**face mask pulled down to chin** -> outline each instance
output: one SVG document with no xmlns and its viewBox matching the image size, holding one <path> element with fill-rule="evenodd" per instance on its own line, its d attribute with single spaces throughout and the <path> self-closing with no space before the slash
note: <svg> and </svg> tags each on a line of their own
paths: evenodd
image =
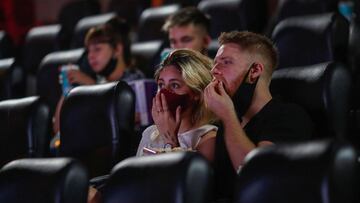
<svg viewBox="0 0 360 203">
<path fill-rule="evenodd" d="M 102 76 L 106 77 L 110 76 L 111 73 L 114 72 L 115 68 L 116 70 L 117 60 L 116 58 L 113 58 L 109 59 L 109 60 L 107 64 L 104 68 L 104 69 L 99 72 L 98 74 Z"/>
<path fill-rule="evenodd" d="M 254 93 L 257 84 L 258 78 L 254 83 L 250 83 L 246 81 L 245 81 L 248 76 L 249 72 L 250 72 L 251 68 L 250 68 L 246 75 L 244 80 L 232 97 L 232 99 L 238 119 L 239 119 L 241 122 L 242 118 L 249 108 L 251 104 Z"/>
<path fill-rule="evenodd" d="M 189 105 L 189 96 L 188 94 L 184 94 L 180 95 L 173 92 L 165 88 L 162 88 L 160 91 L 165 97 L 167 103 L 168 109 L 172 114 L 174 117 L 176 114 L 176 110 L 179 105 L 182 109 L 182 111 L 188 107 Z"/>
</svg>

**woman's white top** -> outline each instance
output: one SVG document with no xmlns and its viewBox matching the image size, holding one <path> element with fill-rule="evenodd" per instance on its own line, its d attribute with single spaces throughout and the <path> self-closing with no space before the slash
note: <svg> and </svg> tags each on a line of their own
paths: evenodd
<svg viewBox="0 0 360 203">
<path fill-rule="evenodd" d="M 181 133 L 178 134 L 178 139 L 180 146 L 181 149 L 188 150 L 195 150 L 197 147 L 202 137 L 206 134 L 211 131 L 217 131 L 217 127 L 213 125 L 207 124 L 195 129 L 194 129 Z M 157 128 L 156 125 L 151 125 L 143 131 L 142 136 L 142 138 L 138 147 L 137 153 L 136 156 L 144 156 L 143 149 L 145 147 L 152 149 L 163 149 L 165 144 L 166 144 L 162 136 L 160 136 Z"/>
</svg>

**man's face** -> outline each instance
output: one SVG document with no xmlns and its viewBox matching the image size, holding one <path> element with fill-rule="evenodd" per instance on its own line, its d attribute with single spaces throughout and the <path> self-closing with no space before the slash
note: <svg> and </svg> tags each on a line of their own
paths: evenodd
<svg viewBox="0 0 360 203">
<path fill-rule="evenodd" d="M 247 73 L 252 62 L 250 60 L 249 56 L 246 52 L 242 51 L 238 45 L 233 43 L 228 43 L 223 45 L 219 48 L 217 53 L 215 57 L 215 63 L 211 71 L 215 79 L 216 79 L 222 82 L 227 93 L 232 97 L 240 85 L 243 81 L 246 74 Z"/>
<path fill-rule="evenodd" d="M 182 26 L 175 26 L 169 29 L 169 31 L 168 35 L 170 43 L 170 47 L 174 49 L 182 48 L 186 48 L 202 52 L 207 49 L 208 46 L 210 41 L 210 37 L 199 27 L 192 25 L 194 24 L 188 24 L 190 25 Z"/>
</svg>

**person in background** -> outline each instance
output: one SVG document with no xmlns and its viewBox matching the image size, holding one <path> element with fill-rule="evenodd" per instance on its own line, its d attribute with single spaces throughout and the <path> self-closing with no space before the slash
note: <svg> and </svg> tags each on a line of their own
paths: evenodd
<svg viewBox="0 0 360 203">
<path fill-rule="evenodd" d="M 185 7 L 172 15 L 168 17 L 162 28 L 167 34 L 171 49 L 186 48 L 201 52 L 203 54 L 207 55 L 207 50 L 211 40 L 209 33 L 210 29 L 210 21 L 209 17 L 195 7 Z"/>
<path fill-rule="evenodd" d="M 87 51 L 87 57 L 90 67 L 96 74 L 96 79 L 95 79 L 78 69 L 72 69 L 68 71 L 66 77 L 72 86 L 81 85 L 91 85 L 101 83 L 112 82 L 121 80 L 130 81 L 145 78 L 145 75 L 138 69 L 132 66 L 131 61 L 130 43 L 129 34 L 129 27 L 125 20 L 118 17 L 114 17 L 106 22 L 104 25 L 98 26 L 90 29 L 86 35 L 85 40 L 85 44 Z M 55 112 L 53 124 L 53 130 L 55 134 L 59 134 L 59 120 L 61 107 L 63 103 L 64 95 L 59 101 Z M 60 145 L 59 140 L 56 139 L 52 141 L 58 140 L 57 144 L 52 143 L 52 145 Z"/>
<path fill-rule="evenodd" d="M 220 48 L 218 49 L 215 59 L 214 65 L 211 72 L 214 78 L 204 91 L 204 98 L 207 106 L 218 118 L 221 122 L 216 138 L 216 151 L 214 168 L 215 170 L 215 177 L 216 199 L 219 200 L 232 202 L 234 185 L 237 171 L 239 171 L 243 163 L 245 156 L 251 151 L 256 148 L 283 142 L 290 142 L 301 141 L 309 139 L 313 132 L 313 125 L 309 116 L 303 109 L 294 104 L 290 104 L 274 99 L 271 94 L 269 88 L 272 74 L 277 65 L 278 57 L 276 49 L 272 42 L 264 36 L 252 32 L 242 31 L 244 32 L 234 31 L 232 32 L 222 33 L 219 39 Z"/>
<path fill-rule="evenodd" d="M 97 81 L 78 70 L 71 70 L 68 74 L 69 81 L 73 84 L 88 85 L 100 83 L 116 81 L 120 80 L 129 81 L 137 79 L 144 78 L 144 74 L 139 70 L 132 66 L 131 62 L 130 41 L 128 34 L 129 34 L 130 29 L 125 20 L 121 18 L 115 17 L 108 21 L 103 25 L 96 27 L 90 29 L 85 38 L 85 44 L 87 51 L 87 58 L 92 69 L 97 75 Z"/>
<path fill-rule="evenodd" d="M 171 52 L 160 65 L 155 74 L 155 79 L 158 85 L 159 90 L 153 100 L 152 113 L 154 124 L 150 126 L 143 131 L 142 138 L 138 147 L 137 156 L 175 151 L 180 150 L 196 150 L 210 161 L 213 161 L 214 157 L 215 138 L 217 127 L 209 124 L 216 119 L 211 112 L 205 107 L 203 96 L 203 91 L 212 79 L 210 71 L 212 64 L 212 60 L 206 56 L 198 52 L 188 49 L 178 49 Z"/>
</svg>

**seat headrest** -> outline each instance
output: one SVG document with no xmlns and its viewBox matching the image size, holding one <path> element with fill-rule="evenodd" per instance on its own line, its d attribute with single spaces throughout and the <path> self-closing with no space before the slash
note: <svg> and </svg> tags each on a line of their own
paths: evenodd
<svg viewBox="0 0 360 203">
<path fill-rule="evenodd" d="M 295 67 L 291 67 L 277 70 L 273 73 L 272 80 L 270 87 L 272 94 L 276 97 L 280 97 L 286 101 L 296 103 L 302 106 L 308 112 L 315 123 L 315 127 L 317 128 L 317 136 L 336 136 L 343 137 L 347 135 L 347 117 L 350 106 L 349 101 L 352 81 L 349 69 L 340 63 L 327 62 L 309 66 Z"/>
<path fill-rule="evenodd" d="M 3 30 L 0 30 L 0 59 L 8 58 L 10 57 L 14 57 L 15 55 L 15 46 L 13 41 L 7 32 Z"/>
<path fill-rule="evenodd" d="M 300 16 L 288 18 L 283 20 L 276 25 L 271 37 L 279 50 L 279 63 L 278 68 L 282 68 L 292 66 L 301 66 L 315 64 L 333 60 L 336 61 L 346 62 L 347 58 L 347 53 L 349 34 L 349 23 L 341 14 L 331 12 L 333 13 L 327 13 L 315 15 Z"/>
<path fill-rule="evenodd" d="M 115 166 L 112 171 L 104 190 L 104 202 L 111 202 L 116 199 L 120 199 L 125 202 L 170 202 L 191 202 L 196 203 L 201 202 L 205 202 L 210 194 L 208 193 L 212 183 L 211 178 L 212 172 L 207 161 L 200 155 L 194 152 L 176 152 L 172 153 L 141 157 L 134 157 L 124 160 Z"/>
<path fill-rule="evenodd" d="M 130 156 L 131 146 L 131 142 L 134 128 L 135 112 L 135 94 L 130 86 L 123 80 L 118 82 L 88 86 L 80 86 L 71 90 L 65 100 L 61 111 L 60 120 L 61 143 L 60 148 L 60 153 L 65 156 L 71 156 L 76 157 L 83 161 L 90 163 L 95 163 L 93 167 L 105 168 L 108 173 L 113 165 L 124 158 Z"/>
<path fill-rule="evenodd" d="M 161 28 L 165 22 L 166 18 L 180 9 L 180 5 L 178 4 L 174 4 L 170 5 L 166 5 L 158 7 L 152 8 L 154 7 L 147 8 L 143 10 L 140 16 L 138 30 L 137 41 L 139 42 L 157 40 L 161 40 L 165 39 L 165 35 L 161 30 Z"/>
<path fill-rule="evenodd" d="M 268 19 L 267 12 L 267 2 L 260 0 L 224 0 L 220 1 L 201 1 L 198 5 L 198 9 L 210 16 L 210 34 L 212 39 L 216 39 L 223 32 L 227 32 L 235 30 L 246 30 L 261 33 L 263 32 Z"/>
<path fill-rule="evenodd" d="M 41 61 L 45 55 L 55 50 L 56 46 L 56 39 L 60 30 L 60 24 L 56 24 L 54 25 L 39 26 L 31 29 L 27 34 L 25 43 L 24 48 L 23 64 L 26 71 L 35 75 L 39 69 L 39 64 L 40 66 Z"/>
<path fill-rule="evenodd" d="M 18 85 L 17 81 L 12 80 L 13 77 L 19 76 L 20 79 L 23 72 L 19 71 L 20 70 L 15 71 L 14 72 L 16 63 L 15 62 L 15 58 L 6 58 L 4 59 L 0 59 L 0 100 L 4 100 L 14 98 L 16 98 L 17 92 L 15 86 Z M 0 46 L 1 48 L 1 43 Z"/>
<path fill-rule="evenodd" d="M 31 157 L 42 157 L 48 155 L 48 150 L 50 135 L 50 130 L 51 118 L 48 106 L 37 96 L 34 96 L 25 98 L 0 101 L 0 153 L 0 166 L 7 162 L 18 158 Z"/>
<path fill-rule="evenodd" d="M 296 203 L 305 202 L 352 202 L 355 192 L 350 189 L 354 187 L 356 181 L 355 174 L 356 174 L 357 154 L 354 148 L 348 143 L 338 140 L 318 140 L 301 143 L 276 145 L 258 149 L 251 152 L 246 158 L 245 163 L 238 176 L 236 191 L 236 202 L 240 203 L 244 202 L 249 203 L 279 203 L 292 202 Z"/>
<path fill-rule="evenodd" d="M 87 201 L 88 179 L 87 172 L 83 166 L 73 159 L 67 158 L 39 158 L 37 159 L 21 159 L 13 161 L 4 166 L 0 171 L 0 202 L 18 202 L 41 203 L 60 203 L 81 202 L 85 203 Z"/>
<path fill-rule="evenodd" d="M 81 18 L 77 23 L 74 31 L 73 36 L 71 47 L 73 48 L 77 48 L 84 47 L 84 42 L 86 34 L 90 29 L 90 28 L 104 24 L 110 19 L 116 16 L 116 13 L 103 13 L 105 14 L 92 15 Z"/>
<path fill-rule="evenodd" d="M 45 56 L 40 65 L 40 68 L 37 74 L 37 86 L 36 88 L 37 94 L 41 96 L 49 105 L 51 110 L 54 111 L 59 100 L 62 94 L 62 90 L 61 86 L 59 82 L 59 76 L 60 72 L 59 68 L 63 65 L 70 64 L 77 64 L 80 59 L 84 53 L 84 48 L 71 50 L 63 51 L 59 51 L 50 53 Z"/>
<path fill-rule="evenodd" d="M 147 78 L 152 78 L 154 77 L 154 73 L 157 67 L 153 67 L 158 65 L 157 63 L 156 65 L 154 61 L 156 56 L 160 58 L 160 54 L 161 48 L 163 48 L 164 44 L 162 40 L 153 40 L 155 41 L 137 42 L 132 44 L 131 47 L 131 52 L 133 56 L 136 60 L 136 66 L 145 74 Z"/>
</svg>

